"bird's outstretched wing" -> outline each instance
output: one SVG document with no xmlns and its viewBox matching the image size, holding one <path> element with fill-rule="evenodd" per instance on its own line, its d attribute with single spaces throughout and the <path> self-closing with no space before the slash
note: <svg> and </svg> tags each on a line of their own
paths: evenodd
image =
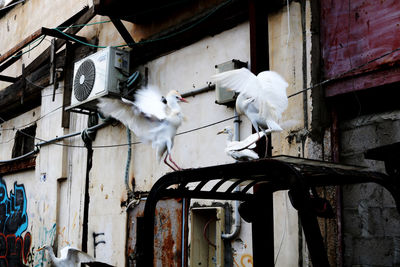
<svg viewBox="0 0 400 267">
<path fill-rule="evenodd" d="M 163 97 L 157 87 L 153 85 L 149 85 L 140 89 L 136 91 L 134 96 L 135 98 L 134 104 L 140 112 L 149 117 L 155 117 L 159 119 L 159 120 L 163 120 L 167 116 L 166 111 L 166 107 L 167 107 L 165 102 L 163 102 Z"/>
<path fill-rule="evenodd" d="M 210 78 L 222 86 L 244 95 L 248 101 L 254 101 L 259 110 L 259 114 L 263 118 L 275 120 L 280 120 L 281 115 L 288 105 L 288 101 L 286 91 L 288 84 L 279 74 L 273 71 L 263 71 L 256 76 L 246 68 L 239 69 L 223 72 L 213 76 Z"/>
<path fill-rule="evenodd" d="M 110 98 L 100 98 L 98 105 L 99 110 L 103 115 L 112 117 L 119 121 L 129 128 L 132 131 L 144 142 L 150 142 L 154 137 L 154 133 L 151 132 L 151 129 L 153 129 L 162 123 L 162 120 L 144 113 L 137 108 L 134 103 L 127 100 L 123 100 Z"/>
<path fill-rule="evenodd" d="M 215 82 L 220 84 L 220 85 L 238 93 L 242 93 L 250 97 L 253 97 L 257 95 L 257 91 L 261 86 L 256 76 L 246 68 L 240 68 L 242 69 L 237 69 L 219 73 L 212 76 L 211 79 Z"/>
<path fill-rule="evenodd" d="M 286 90 L 288 83 L 277 73 L 273 71 L 263 71 L 257 75 L 257 78 L 261 84 L 261 88 L 255 92 L 253 92 L 257 94 L 255 99 L 258 99 L 260 108 L 259 112 L 262 117 L 268 118 L 267 113 L 275 120 L 279 120 L 282 114 L 286 109 L 288 105 L 288 100 Z M 263 109 L 262 107 L 269 109 L 267 110 Z"/>
</svg>

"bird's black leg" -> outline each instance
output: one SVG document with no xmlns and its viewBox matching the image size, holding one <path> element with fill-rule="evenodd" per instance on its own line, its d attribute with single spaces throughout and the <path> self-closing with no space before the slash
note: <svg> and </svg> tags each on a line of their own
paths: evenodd
<svg viewBox="0 0 400 267">
<path fill-rule="evenodd" d="M 268 138 L 267 133 L 270 132 L 272 132 L 267 129 L 262 129 L 260 126 L 260 128 L 263 132 L 266 140 L 266 144 L 264 157 L 265 159 L 268 155 Z"/>
</svg>

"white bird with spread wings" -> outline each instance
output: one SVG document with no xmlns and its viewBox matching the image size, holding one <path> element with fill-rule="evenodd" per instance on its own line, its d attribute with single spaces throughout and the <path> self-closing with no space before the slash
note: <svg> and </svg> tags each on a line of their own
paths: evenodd
<svg viewBox="0 0 400 267">
<path fill-rule="evenodd" d="M 178 128 L 181 124 L 183 120 L 183 116 L 179 102 L 187 102 L 177 91 L 173 90 L 168 93 L 164 98 L 158 88 L 154 86 L 149 86 L 139 89 L 134 95 L 134 102 L 124 99 L 101 98 L 98 104 L 99 111 L 106 116 L 110 116 L 118 120 L 124 124 L 138 136 L 141 141 L 147 143 L 151 143 L 156 152 L 158 163 L 165 153 L 164 163 L 174 170 L 178 170 L 182 169 L 173 161 L 171 154 L 175 135 Z M 173 165 L 167 162 L 167 157 Z"/>
<path fill-rule="evenodd" d="M 238 93 L 236 101 L 236 110 L 239 115 L 245 115 L 251 122 L 258 134 L 260 139 L 259 130 L 266 132 L 272 132 L 281 131 L 282 129 L 278 122 L 281 118 L 282 114 L 286 109 L 288 105 L 288 101 L 286 91 L 288 84 L 278 73 L 271 71 L 265 71 L 261 72 L 256 76 L 246 68 L 243 68 L 215 74 L 212 78 L 215 82 L 228 89 Z"/>
</svg>

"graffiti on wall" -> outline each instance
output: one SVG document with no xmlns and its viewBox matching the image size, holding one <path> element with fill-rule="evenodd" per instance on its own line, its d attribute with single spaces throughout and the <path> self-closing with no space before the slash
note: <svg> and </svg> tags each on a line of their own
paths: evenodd
<svg viewBox="0 0 400 267">
<path fill-rule="evenodd" d="M 27 204 L 27 200 L 24 185 L 16 183 L 15 181 L 13 190 L 10 190 L 10 194 L 8 194 L 6 185 L 3 179 L 0 177 L 0 266 L 22 266 L 28 262 L 32 241 L 30 232 L 25 232 L 28 226 Z"/>
<path fill-rule="evenodd" d="M 37 248 L 43 247 L 45 245 L 53 244 L 55 239 L 56 233 L 56 223 L 54 223 L 51 228 L 43 227 L 39 229 L 37 236 L 37 240 L 38 246 Z M 39 251 L 41 252 L 34 253 L 34 249 L 32 252 L 32 255 L 33 261 L 37 264 L 33 265 L 35 267 L 44 266 L 46 262 L 50 261 L 49 260 L 46 256 L 45 250 Z"/>
</svg>

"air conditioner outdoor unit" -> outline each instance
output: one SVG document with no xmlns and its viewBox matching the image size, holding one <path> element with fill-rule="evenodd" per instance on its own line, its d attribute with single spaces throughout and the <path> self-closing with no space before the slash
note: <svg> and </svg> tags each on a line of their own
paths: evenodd
<svg viewBox="0 0 400 267">
<path fill-rule="evenodd" d="M 89 56 L 81 60 L 77 61 L 74 66 L 73 82 L 71 100 L 71 105 L 66 109 L 71 111 L 84 110 L 88 110 L 93 111 L 97 109 L 96 105 L 98 98 L 106 96 L 120 96 L 122 88 L 121 85 L 126 79 L 129 73 L 129 52 L 112 47 L 108 47 Z"/>
</svg>

